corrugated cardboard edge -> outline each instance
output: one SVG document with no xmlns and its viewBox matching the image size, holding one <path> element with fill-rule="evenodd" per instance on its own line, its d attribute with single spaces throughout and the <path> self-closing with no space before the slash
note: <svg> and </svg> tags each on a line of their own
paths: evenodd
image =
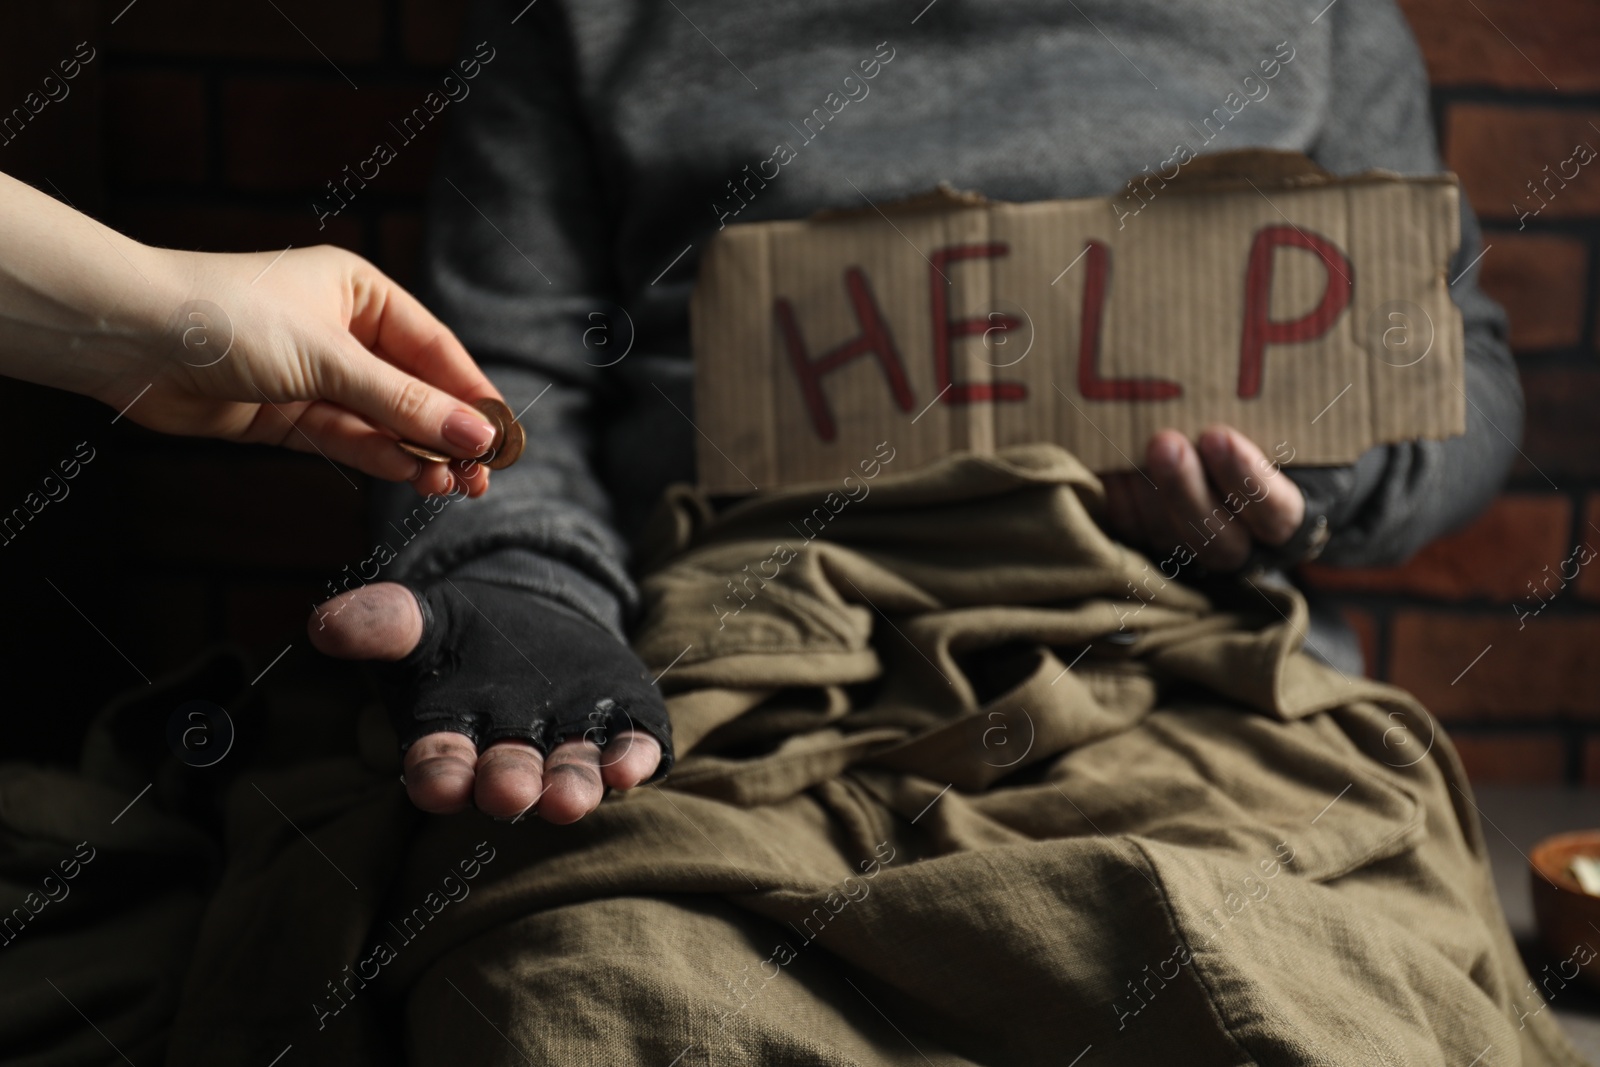
<svg viewBox="0 0 1600 1067">
<path fill-rule="evenodd" d="M 770 232 L 750 227 L 738 227 L 744 232 L 734 239 L 713 239 L 703 254 L 690 301 L 691 352 L 705 351 L 707 347 L 748 351 L 753 355 L 732 368 L 743 393 L 764 409 L 759 441 L 746 439 L 712 442 L 696 420 L 695 427 L 702 441 L 697 448 L 697 481 L 702 485 L 730 483 L 756 490 L 778 478 L 775 465 L 777 422 L 772 378 L 780 372 L 764 334 L 771 329 L 770 317 L 739 315 L 735 309 L 723 307 L 716 287 L 703 282 L 730 271 L 750 282 L 745 298 L 760 307 L 771 307 L 772 295 L 768 248 Z M 697 419 L 709 409 L 710 382 L 703 366 L 694 366 L 693 389 Z M 708 478 L 708 443 L 727 467 L 724 478 Z M 741 337 L 741 328 L 762 331 L 762 337 Z"/>
<path fill-rule="evenodd" d="M 899 199 L 877 203 L 861 208 L 825 208 L 812 213 L 806 221 L 815 222 L 852 219 L 881 212 L 901 213 L 984 207 L 993 204 L 1010 202 L 993 200 L 978 191 L 958 189 L 946 182 L 941 181 L 933 189 Z"/>
<path fill-rule="evenodd" d="M 1201 194 L 1250 188 L 1259 191 L 1345 186 L 1394 181 L 1460 184 L 1452 171 L 1426 175 L 1405 175 L 1379 167 L 1343 176 L 1332 173 L 1302 153 L 1289 150 L 1245 149 L 1197 156 L 1171 179 L 1163 179 L 1162 191 L 1183 194 Z M 800 222 L 848 221 L 874 214 L 894 214 L 976 208 L 1019 203 L 990 197 L 976 190 L 962 190 L 942 180 L 932 189 L 896 199 L 869 202 L 865 207 L 821 208 Z M 1103 197 L 1065 198 L 1041 203 L 1064 202 L 1068 199 L 1116 199 L 1114 195 Z M 778 220 L 737 224 L 734 227 L 768 225 Z M 1132 176 L 1130 183 L 1152 178 L 1147 173 Z"/>
</svg>

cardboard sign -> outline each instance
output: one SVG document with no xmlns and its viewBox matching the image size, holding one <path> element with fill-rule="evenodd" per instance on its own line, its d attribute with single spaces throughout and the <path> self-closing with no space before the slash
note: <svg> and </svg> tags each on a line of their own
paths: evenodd
<svg viewBox="0 0 1600 1067">
<path fill-rule="evenodd" d="M 704 254 L 691 308 L 701 486 L 713 493 L 740 493 L 832 478 L 888 440 L 911 467 L 960 449 L 984 452 L 1019 442 L 1057 441 L 1099 472 L 1134 469 L 1152 433 L 1169 426 L 1194 436 L 1209 423 L 1231 424 L 1268 449 L 1286 441 L 1298 464 L 1343 464 L 1379 443 L 1457 435 L 1465 428 L 1461 319 L 1449 296 L 1447 267 L 1460 239 L 1455 176 L 1405 178 L 1382 172 L 1335 179 L 1290 153 L 1249 154 L 1242 174 L 1237 156 L 1195 161 L 1188 180 L 1145 185 L 1141 197 L 1003 204 L 946 190 L 910 201 L 805 220 L 729 226 Z"/>
</svg>

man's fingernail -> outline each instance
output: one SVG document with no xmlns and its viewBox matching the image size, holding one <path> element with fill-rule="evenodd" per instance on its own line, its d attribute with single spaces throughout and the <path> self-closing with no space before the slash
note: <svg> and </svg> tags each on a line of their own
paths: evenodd
<svg viewBox="0 0 1600 1067">
<path fill-rule="evenodd" d="M 1230 458 L 1233 452 L 1233 443 L 1229 435 L 1220 431 L 1206 431 L 1201 435 L 1199 443 L 1202 450 L 1212 461 L 1221 461 Z"/>
<path fill-rule="evenodd" d="M 492 444 L 496 432 L 495 427 L 476 414 L 459 411 L 448 416 L 442 425 L 442 433 L 446 440 L 460 448 L 473 450 L 474 455 L 480 454 Z"/>
</svg>

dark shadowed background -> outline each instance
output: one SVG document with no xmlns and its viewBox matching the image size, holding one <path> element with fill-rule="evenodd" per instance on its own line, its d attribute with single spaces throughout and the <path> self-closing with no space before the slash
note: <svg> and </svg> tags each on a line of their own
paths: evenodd
<svg viewBox="0 0 1600 1067">
<path fill-rule="evenodd" d="M 1600 784 L 1600 560 L 1552 597 L 1561 565 L 1584 540 L 1600 552 L 1600 268 L 1600 168 L 1587 167 L 1519 230 L 1514 203 L 1537 205 L 1524 185 L 1600 136 L 1600 20 L 1591 1 L 1403 0 L 1429 65 L 1439 141 L 1485 223 L 1484 288 L 1507 307 L 1529 407 L 1523 454 L 1502 497 L 1476 523 L 1395 570 L 1310 570 L 1310 581 L 1336 594 L 1365 642 L 1374 673 L 1414 691 L 1448 724 L 1476 781 Z M 406 284 L 414 278 L 426 182 L 441 129 L 432 126 L 321 232 L 311 205 L 324 184 L 364 158 L 470 48 L 458 40 L 463 0 L 59 0 L 11 8 L 0 36 L 0 117 L 89 42 L 95 53 L 63 97 L 0 134 L 0 167 L 144 242 L 205 250 L 276 250 L 328 241 L 359 251 Z M 303 621 L 325 583 L 369 554 L 363 523 L 364 478 L 315 456 L 157 437 L 91 401 L 0 379 L 7 461 L 0 473 L 0 513 L 8 512 L 83 441 L 94 455 L 69 488 L 0 548 L 0 587 L 6 598 L 4 702 L 28 728 L 9 737 L 15 754 L 71 760 L 86 715 L 115 693 L 178 667 L 215 639 L 236 641 L 264 668 L 277 656 L 310 656 Z"/>
</svg>

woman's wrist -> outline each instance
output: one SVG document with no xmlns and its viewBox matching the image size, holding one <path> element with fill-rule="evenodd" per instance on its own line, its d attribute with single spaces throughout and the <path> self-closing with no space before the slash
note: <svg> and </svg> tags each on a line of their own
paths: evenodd
<svg viewBox="0 0 1600 1067">
<path fill-rule="evenodd" d="M 144 245 L 102 228 L 117 255 L 79 264 L 85 269 L 55 294 L 58 312 L 10 319 L 6 324 L 21 343 L 9 347 L 24 362 L 10 374 L 112 403 L 134 378 L 148 383 L 181 344 L 181 331 L 176 329 L 188 288 L 178 254 Z"/>
<path fill-rule="evenodd" d="M 18 251 L 0 266 L 0 373 L 104 399 L 122 378 L 145 372 L 171 336 L 169 318 L 183 299 L 187 284 L 178 258 L 185 255 L 145 246 L 8 177 L 0 176 L 0 243 Z"/>
</svg>

